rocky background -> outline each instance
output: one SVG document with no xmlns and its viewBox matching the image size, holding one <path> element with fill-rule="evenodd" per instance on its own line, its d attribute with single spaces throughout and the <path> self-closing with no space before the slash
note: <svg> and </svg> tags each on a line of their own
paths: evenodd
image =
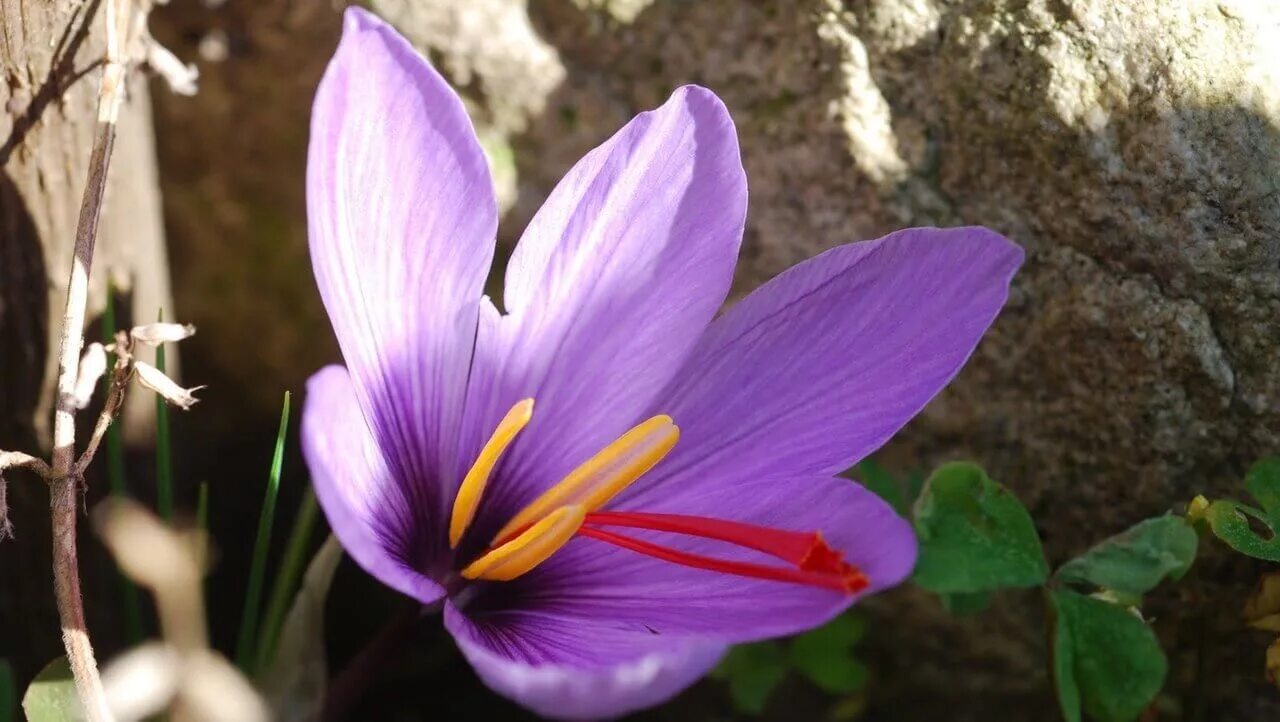
<svg viewBox="0 0 1280 722">
<path fill-rule="evenodd" d="M 490 154 L 506 213 L 500 235 L 507 248 L 564 170 L 638 111 L 658 105 L 680 83 L 701 83 L 721 94 L 737 122 L 751 190 L 749 225 L 736 291 L 744 293 L 778 271 L 831 246 L 911 225 L 985 224 L 1023 243 L 1029 254 L 1008 308 L 961 377 L 883 455 L 890 467 L 923 470 L 951 457 L 975 459 L 1028 503 L 1055 564 L 1146 516 L 1177 508 L 1197 493 L 1239 493 L 1240 474 L 1259 455 L 1280 450 L 1280 2 L 1263 0 L 373 0 L 372 5 L 418 43 L 465 94 Z M 211 384 L 206 403 L 179 423 L 191 446 L 182 463 L 191 485 L 206 477 L 225 487 L 260 478 L 281 389 L 300 389 L 309 372 L 337 356 L 307 268 L 302 186 L 309 101 L 339 29 L 338 8 L 316 1 L 177 2 L 157 15 L 157 35 L 202 71 L 201 92 L 192 100 L 156 93 L 156 127 L 176 308 L 202 331 L 183 348 L 187 381 Z M 869 719 L 1046 720 L 1054 717 L 1043 603 L 1032 594 L 1006 594 L 982 616 L 956 619 L 923 593 L 902 589 L 867 606 L 876 619 L 868 656 L 875 673 Z M 1170 678 L 1152 719 L 1246 721 L 1280 716 L 1280 693 L 1262 678 L 1264 636 L 1242 630 L 1238 609 L 1263 567 L 1210 549 L 1192 580 L 1149 604 L 1172 662 Z M 257 495 L 217 492 L 213 527 L 228 562 L 246 554 Z M 673 703 L 698 719 L 724 718 L 722 692 L 703 688 Z M 242 579 L 214 583 L 214 598 L 238 599 Z M 804 703 L 781 699 L 767 714 L 791 720 Z M 350 569 L 338 592 L 365 589 Z"/>
</svg>

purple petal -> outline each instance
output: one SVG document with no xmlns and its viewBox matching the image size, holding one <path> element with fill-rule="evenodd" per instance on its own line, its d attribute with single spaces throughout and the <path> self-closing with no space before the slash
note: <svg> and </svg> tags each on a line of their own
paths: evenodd
<svg viewBox="0 0 1280 722">
<path fill-rule="evenodd" d="M 823 588 L 776 581 L 753 579 L 676 565 L 591 539 L 576 539 L 530 573 L 477 603 L 567 616 L 583 620 L 600 619 L 621 626 L 641 627 L 661 636 L 710 638 L 728 644 L 795 633 L 824 623 L 862 597 L 899 584 L 913 571 L 917 545 L 909 523 L 878 497 L 851 480 L 826 477 L 775 477 L 720 484 L 690 483 L 665 503 L 644 505 L 643 511 L 676 513 L 721 518 L 796 531 L 820 531 L 827 543 L 866 574 L 871 586 L 855 595 Z M 618 528 L 618 532 L 693 553 L 725 559 L 780 565 L 776 560 L 714 541 Z"/>
<path fill-rule="evenodd" d="M 689 86 L 677 90 L 662 108 L 639 115 L 607 142 L 584 157 L 563 179 L 530 224 L 513 255 L 506 276 L 505 302 L 509 315 L 482 321 L 473 370 L 466 429 L 476 435 L 462 447 L 472 456 L 499 419 L 517 400 L 532 396 L 536 401 L 533 420 L 511 449 L 480 513 L 491 525 L 504 523 L 519 507 L 630 427 L 666 384 L 722 304 L 730 284 L 745 218 L 746 188 L 734 127 L 722 103 L 707 89 Z"/>
<path fill-rule="evenodd" d="M 885 443 L 956 375 L 1004 304 L 1010 280 L 1024 256 L 1019 246 L 984 228 L 907 229 L 874 241 L 841 246 L 792 268 L 760 288 L 715 321 L 653 411 L 670 414 L 681 428 L 681 440 L 673 452 L 631 496 L 628 505 L 646 508 L 676 493 L 700 494 L 704 484 L 735 484 L 740 479 L 774 475 L 836 474 Z"/>
<path fill-rule="evenodd" d="M 443 587 L 420 573 L 415 542 L 416 501 L 393 477 L 362 413 L 353 383 L 345 368 L 330 365 L 313 375 L 308 383 L 300 437 L 316 494 L 332 529 L 344 547 L 361 567 L 385 584 L 428 605 L 444 595 Z"/>
<path fill-rule="evenodd" d="M 514 700 L 541 715 L 556 719 L 581 720 L 612 718 L 664 702 L 706 674 L 724 654 L 724 645 L 696 639 L 669 640 L 640 629 L 626 629 L 598 620 L 539 614 L 497 613 L 470 618 L 448 602 L 444 614 L 445 624 L 482 680 L 495 691 Z"/>
<path fill-rule="evenodd" d="M 345 13 L 343 37 L 319 87 L 313 109 L 307 178 L 310 243 L 316 280 L 352 377 L 362 409 L 394 475 L 437 499 L 421 511 L 432 528 L 442 527 L 447 501 L 440 480 L 454 476 L 458 433 L 482 287 L 491 261 L 497 216 L 488 167 L 460 100 L 430 65 L 396 31 L 365 11 L 352 8 Z"/>
</svg>

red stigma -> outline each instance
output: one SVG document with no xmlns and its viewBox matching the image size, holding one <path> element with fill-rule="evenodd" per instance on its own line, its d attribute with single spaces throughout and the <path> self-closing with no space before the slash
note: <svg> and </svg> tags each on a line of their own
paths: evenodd
<svg viewBox="0 0 1280 722">
<path fill-rule="evenodd" d="M 577 535 L 594 539 L 673 563 L 732 575 L 822 587 L 849 594 L 864 590 L 870 584 L 866 575 L 855 566 L 845 561 L 841 553 L 828 545 L 818 532 L 795 532 L 725 520 L 684 515 L 630 512 L 592 512 L 587 515 Z M 608 526 L 634 528 L 712 539 L 772 556 L 792 566 L 782 566 L 726 560 L 681 551 L 600 528 Z"/>
</svg>

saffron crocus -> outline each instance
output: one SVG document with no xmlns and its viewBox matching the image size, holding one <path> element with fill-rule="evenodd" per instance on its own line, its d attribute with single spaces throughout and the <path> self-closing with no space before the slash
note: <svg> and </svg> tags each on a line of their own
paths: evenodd
<svg viewBox="0 0 1280 722">
<path fill-rule="evenodd" d="M 640 114 L 572 168 L 530 223 L 509 261 L 500 310 L 482 294 L 494 251 L 497 213 L 486 161 L 461 102 L 437 72 L 388 25 L 353 8 L 313 107 L 307 183 L 311 254 L 316 279 L 347 365 L 323 368 L 309 382 L 302 436 L 316 491 L 334 531 L 356 562 L 380 581 L 425 605 L 442 605 L 444 623 L 485 684 L 535 711 L 556 718 L 608 718 L 664 701 L 706 673 L 732 643 L 790 634 L 824 623 L 864 596 L 897 584 L 912 571 L 917 547 L 908 523 L 862 486 L 835 476 L 884 443 L 956 374 L 1000 309 L 1023 253 L 985 228 L 915 229 L 835 248 L 778 276 L 717 317 L 729 290 L 746 214 L 747 190 L 733 123 L 717 96 L 697 86 L 680 87 L 661 108 Z"/>
</svg>

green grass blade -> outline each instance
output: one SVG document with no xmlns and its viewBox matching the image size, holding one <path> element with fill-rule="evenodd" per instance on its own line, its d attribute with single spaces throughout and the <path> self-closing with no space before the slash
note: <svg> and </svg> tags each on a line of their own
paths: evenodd
<svg viewBox="0 0 1280 722">
<path fill-rule="evenodd" d="M 290 409 L 290 393 L 285 392 L 278 435 L 263 504 L 261 509 L 236 651 L 236 665 L 249 677 L 254 677 L 254 639 L 257 634 L 263 583 L 282 466 Z"/>
<path fill-rule="evenodd" d="M 209 502 L 208 495 L 209 489 L 207 480 L 199 485 L 196 513 L 196 525 L 199 532 L 208 533 L 208 521 L 209 513 L 208 506 Z"/>
<path fill-rule="evenodd" d="M 162 396 L 155 394 L 156 410 L 156 471 L 157 493 L 157 511 L 164 521 L 173 521 L 174 506 L 170 421 L 168 404 Z M 162 373 L 166 372 L 166 345 L 162 343 L 157 346 L 155 353 L 155 367 Z M 157 319 L 163 322 L 163 309 Z"/>
<path fill-rule="evenodd" d="M 118 499 L 128 496 L 121 425 L 123 416 L 121 414 L 108 428 L 106 434 L 106 457 L 108 481 L 112 496 Z M 132 581 L 117 571 L 121 593 L 127 638 L 131 644 L 138 644 L 143 638 L 142 604 L 138 589 Z M 103 342 L 109 344 L 114 342 L 114 335 L 118 328 L 116 314 L 114 284 L 108 280 L 108 291 L 102 320 Z M 108 354 L 108 371 L 103 378 L 103 391 L 104 399 L 109 394 L 113 375 L 111 371 L 116 361 L 115 354 Z"/>
<path fill-rule="evenodd" d="M 281 629 L 309 557 L 313 533 L 318 515 L 318 505 L 313 488 L 307 486 L 302 497 L 279 570 L 275 577 L 271 594 L 258 642 L 257 659 L 257 669 L 264 670 L 274 655 Z"/>
<path fill-rule="evenodd" d="M 0 659 L 0 722 L 15 722 L 18 704 L 17 689 L 12 669 L 8 660 Z"/>
</svg>

